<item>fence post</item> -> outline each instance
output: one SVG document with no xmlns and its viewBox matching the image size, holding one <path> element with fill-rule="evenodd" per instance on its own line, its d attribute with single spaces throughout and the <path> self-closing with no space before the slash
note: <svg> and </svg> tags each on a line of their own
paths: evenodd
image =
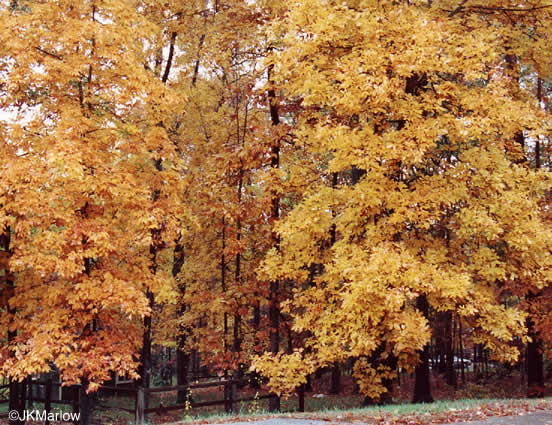
<svg viewBox="0 0 552 425">
<path fill-rule="evenodd" d="M 44 404 L 46 415 L 45 425 L 50 425 L 50 422 L 48 418 L 49 414 L 51 411 L 52 386 L 52 379 L 48 378 L 46 382 L 45 395 L 45 402 Z"/>
<path fill-rule="evenodd" d="M 142 386 L 138 386 L 136 394 L 135 415 L 135 425 L 144 425 L 145 421 L 145 413 L 144 415 L 145 404 L 144 389 Z"/>
</svg>

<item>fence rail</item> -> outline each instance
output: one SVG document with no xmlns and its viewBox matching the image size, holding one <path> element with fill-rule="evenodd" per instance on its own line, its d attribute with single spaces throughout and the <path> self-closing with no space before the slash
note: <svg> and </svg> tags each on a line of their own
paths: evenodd
<svg viewBox="0 0 552 425">
<path fill-rule="evenodd" d="M 15 404 L 17 405 L 17 410 L 25 410 L 25 408 L 31 408 L 34 402 L 43 403 L 46 415 L 46 419 L 52 411 L 52 405 L 71 405 L 73 413 L 77 413 L 79 410 L 78 397 L 78 386 L 73 386 L 73 396 L 71 400 L 65 400 L 60 397 L 59 399 L 52 397 L 52 389 L 55 387 L 60 387 L 63 385 L 58 382 L 54 382 L 50 379 L 43 381 L 33 380 L 29 378 L 17 384 L 19 387 L 17 391 L 17 400 Z M 33 388 L 44 387 L 44 391 L 43 395 L 34 396 Z M 0 404 L 8 403 L 11 401 L 9 400 L 0 400 Z M 0 414 L 0 417 L 5 417 L 9 414 L 7 412 Z M 0 386 L 0 388 L 9 388 L 10 384 Z M 44 425 L 50 425 L 50 422 L 47 418 Z M 75 421 L 74 423 L 79 423 Z"/>
<path fill-rule="evenodd" d="M 272 394 L 267 394 L 245 397 L 235 397 L 238 385 L 251 383 L 245 379 L 228 379 L 214 382 L 189 384 L 190 385 L 183 385 L 147 388 L 138 387 L 136 390 L 136 398 L 135 425 L 142 425 L 145 423 L 147 414 L 152 413 L 162 414 L 169 411 L 176 410 L 180 410 L 219 405 L 224 405 L 226 413 L 231 413 L 234 409 L 236 403 L 270 398 L 275 396 Z M 162 403 L 160 406 L 147 408 L 146 403 L 146 394 L 158 393 L 206 388 L 211 388 L 214 387 L 224 387 L 224 398 L 222 399 L 196 402 L 192 401 L 165 406 Z"/>
<path fill-rule="evenodd" d="M 124 394 L 134 399 L 134 409 L 104 404 L 100 402 L 97 406 L 103 409 L 123 411 L 134 415 L 135 425 L 142 425 L 146 423 L 147 415 L 153 413 L 162 414 L 166 412 L 177 410 L 186 410 L 209 406 L 224 405 L 225 412 L 230 413 L 235 409 L 236 403 L 272 398 L 274 394 L 258 394 L 254 396 L 238 397 L 238 386 L 250 384 L 248 379 L 223 379 L 219 377 L 217 381 L 196 383 L 191 383 L 187 385 L 182 385 L 145 388 L 140 386 L 132 388 L 110 385 L 100 386 L 99 390 L 105 393 Z M 61 393 L 59 397 L 53 397 L 53 389 L 61 387 L 63 383 L 55 382 L 50 379 L 43 381 L 26 379 L 21 395 L 23 405 L 28 404 L 29 408 L 34 403 L 43 403 L 47 414 L 51 412 L 53 405 L 70 405 L 74 413 L 79 412 L 80 407 L 86 409 L 87 402 L 81 405 L 83 392 L 80 385 L 74 385 L 68 399 L 64 399 Z M 159 394 L 179 391 L 189 391 L 190 400 L 184 403 L 165 405 L 161 402 L 159 406 L 153 407 L 146 406 L 150 394 Z M 193 389 L 224 387 L 223 398 L 215 400 L 193 401 Z M 43 392 L 36 392 L 32 389 L 43 387 Z M 0 389 L 8 389 L 10 385 L 0 385 Z M 9 403 L 9 400 L 0 400 L 0 404 Z M 6 415 L 0 413 L 0 417 Z"/>
</svg>

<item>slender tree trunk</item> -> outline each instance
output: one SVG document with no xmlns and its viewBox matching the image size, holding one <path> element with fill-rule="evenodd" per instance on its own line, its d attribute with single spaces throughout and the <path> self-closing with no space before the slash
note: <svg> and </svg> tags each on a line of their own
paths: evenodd
<svg viewBox="0 0 552 425">
<path fill-rule="evenodd" d="M 24 405 L 24 400 L 21 400 L 22 388 L 22 384 L 10 378 L 9 383 L 9 402 L 8 407 L 10 411 L 17 411 L 19 418 L 23 417 Z M 11 232 L 10 228 L 6 228 L 0 237 L 0 242 L 2 250 L 10 255 Z M 14 293 L 15 287 L 15 283 L 11 277 L 7 266 L 4 272 L 6 287 L 5 291 L 7 292 L 6 301 Z M 14 330 L 12 331 L 8 330 L 7 337 L 8 345 L 14 342 L 18 332 Z M 17 425 L 25 423 L 24 421 L 9 418 L 9 425 Z M 15 309 L 9 307 L 9 313 L 11 317 L 14 317 L 16 313 Z"/>
<path fill-rule="evenodd" d="M 176 340 L 176 370 L 177 386 L 184 386 L 188 385 L 189 354 L 186 350 L 186 343 L 188 331 L 184 326 L 180 326 Z M 172 276 L 176 279 L 181 270 L 184 263 L 184 248 L 180 240 L 177 240 L 173 251 L 173 258 Z M 186 288 L 185 283 L 179 283 L 179 289 L 180 301 L 178 310 L 178 314 L 181 318 L 187 309 L 184 299 Z M 187 388 L 177 390 L 177 403 L 181 404 L 189 400 L 189 393 Z M 169 352 L 169 361 L 170 359 L 170 350 Z"/>
<path fill-rule="evenodd" d="M 271 330 L 270 337 L 270 350 L 272 354 L 278 354 L 280 345 L 280 331 L 279 280 L 270 282 L 269 318 Z M 276 126 L 280 124 L 280 121 L 276 97 L 271 75 L 273 70 L 273 65 L 270 65 L 268 71 L 268 81 L 271 86 L 268 92 L 269 108 L 272 125 Z M 270 216 L 273 225 L 278 220 L 280 215 L 280 198 L 277 191 L 273 191 L 272 196 Z M 280 141 L 276 140 L 272 147 L 271 169 L 276 170 L 280 167 Z M 275 395 L 269 399 L 269 410 L 272 412 L 280 410 L 280 397 Z M 279 251 L 279 236 L 274 232 L 273 235 L 274 244 Z"/>
<path fill-rule="evenodd" d="M 456 389 L 457 385 L 456 372 L 454 366 L 454 347 L 453 328 L 452 313 L 447 311 L 447 320 L 446 327 L 447 331 L 446 344 L 446 383 L 452 386 Z"/>
<path fill-rule="evenodd" d="M 89 384 L 88 376 L 82 379 L 79 395 L 79 399 L 80 425 L 90 425 L 93 411 L 96 394 L 87 392 L 87 388 Z M 89 277 L 94 266 L 93 259 L 91 258 L 84 258 L 84 272 Z M 93 333 L 97 332 L 97 321 L 95 317 L 86 327 L 85 332 Z M 88 217 L 88 209 L 89 205 L 87 201 L 80 211 L 84 219 Z M 83 236 L 83 247 L 87 242 L 87 238 Z"/>
<path fill-rule="evenodd" d="M 331 369 L 330 394 L 339 394 L 341 391 L 341 371 L 339 363 L 338 364 L 337 362 L 332 365 Z"/>
<path fill-rule="evenodd" d="M 462 385 L 465 385 L 465 370 L 464 357 L 463 336 L 462 321 L 459 317 L 458 323 L 458 327 L 459 347 L 459 355 L 461 363 L 461 375 Z"/>
<path fill-rule="evenodd" d="M 260 305 L 259 301 L 256 301 L 256 303 L 253 307 L 252 326 L 254 333 L 254 345 L 253 352 L 255 355 L 260 354 L 258 348 L 260 343 L 259 339 L 257 335 L 259 331 L 260 327 L 261 316 Z M 261 385 L 261 380 L 260 375 L 256 372 L 251 372 L 250 375 L 251 376 L 250 383 L 251 386 L 256 389 L 260 389 Z"/>
<path fill-rule="evenodd" d="M 413 399 L 413 403 L 429 403 L 434 401 L 431 392 L 429 358 L 429 344 L 426 344 L 420 354 L 420 362 L 415 369 L 415 378 Z M 416 304 L 416 308 L 423 314 L 426 319 L 429 317 L 429 305 L 425 295 L 421 295 L 417 297 Z"/>
<path fill-rule="evenodd" d="M 527 396 L 533 398 L 539 398 L 544 397 L 544 379 L 543 342 L 541 336 L 535 331 L 535 323 L 530 315 L 527 320 L 527 324 L 528 334 L 531 338 L 531 342 L 527 344 Z M 540 154 L 540 144 L 537 138 L 535 149 L 535 168 L 538 169 L 541 167 Z M 539 76 L 537 79 L 537 97 L 539 104 L 539 108 L 542 101 L 542 82 Z M 534 302 L 537 297 L 541 294 L 541 290 L 538 294 L 529 293 L 526 298 L 530 307 Z"/>
<path fill-rule="evenodd" d="M 151 350 L 152 346 L 151 334 L 152 326 L 151 316 L 149 315 L 144 318 L 143 324 L 144 328 L 143 332 L 141 356 L 140 357 L 141 361 L 140 376 L 140 385 L 145 388 L 150 388 L 151 384 L 152 362 Z M 148 289 L 146 295 L 150 308 L 152 308 L 154 304 L 154 297 L 152 292 Z M 148 394 L 144 393 L 144 402 L 146 409 L 148 406 Z"/>
<path fill-rule="evenodd" d="M 222 221 L 222 233 L 221 237 L 222 241 L 221 262 L 221 289 L 223 294 L 225 294 L 227 289 L 226 286 L 226 258 L 225 254 L 226 246 L 226 226 L 225 219 L 223 216 Z M 224 349 L 226 352 L 227 346 L 228 322 L 228 313 L 225 311 L 223 315 L 223 341 Z"/>
<path fill-rule="evenodd" d="M 385 342 L 381 342 L 370 357 L 369 362 L 374 369 L 376 369 L 380 366 L 384 366 L 394 371 L 397 367 L 397 359 L 394 355 L 387 353 L 388 355 L 384 356 L 385 350 Z M 393 379 L 384 378 L 386 379 L 382 379 L 382 383 L 386 390 L 377 398 L 366 396 L 362 402 L 362 406 L 385 405 L 392 403 Z"/>
<path fill-rule="evenodd" d="M 535 328 L 534 321 L 528 317 L 527 322 L 528 335 L 531 337 L 532 341 L 527 344 L 527 352 L 526 356 L 527 366 L 527 396 L 531 398 L 539 398 L 544 397 L 544 375 L 543 371 L 544 367 L 543 356 L 543 347 L 542 340 L 539 335 L 535 332 Z M 530 304 L 535 296 L 530 294 L 527 298 Z"/>
<path fill-rule="evenodd" d="M 330 390 L 330 394 L 339 394 L 341 390 L 341 373 L 340 366 L 338 362 L 337 362 L 332 365 L 331 370 Z M 334 222 L 330 229 L 330 247 L 336 243 L 336 226 Z M 333 172 L 332 175 L 332 181 L 331 185 L 332 189 L 336 188 L 338 181 L 338 173 Z M 332 218 L 335 219 L 336 215 L 335 211 L 332 211 Z"/>
<path fill-rule="evenodd" d="M 446 344 L 443 335 L 440 335 L 437 344 L 439 348 L 439 357 L 438 370 L 440 374 L 445 374 L 447 369 L 446 366 Z"/>
<path fill-rule="evenodd" d="M 80 412 L 79 423 L 81 425 L 91 425 L 92 420 L 93 404 L 93 399 L 91 395 L 86 392 L 88 384 L 88 380 L 84 379 L 81 384 L 79 388 L 79 414 Z"/>
<path fill-rule="evenodd" d="M 140 380 L 140 385 L 145 388 L 150 388 L 151 384 L 152 366 L 152 319 L 151 314 L 145 317 L 143 321 L 143 337 L 141 354 L 140 358 L 141 362 L 141 366 L 139 370 Z M 152 257 L 150 268 L 151 275 L 155 276 L 158 268 L 157 255 L 163 244 L 161 237 L 161 232 L 159 228 L 151 229 L 151 236 L 150 253 Z M 154 303 L 154 294 L 148 287 L 146 290 L 146 297 L 151 311 L 153 311 Z M 153 160 L 155 168 L 159 172 L 163 170 L 162 161 L 161 157 Z M 160 196 L 160 190 L 156 189 L 152 191 L 152 200 L 154 204 Z M 144 407 L 148 408 L 149 395 L 146 391 L 144 394 Z"/>
<path fill-rule="evenodd" d="M 240 327 L 241 321 L 239 313 L 235 311 L 233 321 L 233 344 L 232 349 L 234 356 L 239 357 L 241 349 Z M 237 201 L 238 205 L 238 212 L 236 234 L 237 243 L 240 244 L 241 240 L 242 225 L 241 222 L 241 205 L 242 197 L 243 175 L 243 167 L 240 165 L 238 184 L 238 197 Z M 238 248 L 235 259 L 235 285 L 241 286 L 241 253 Z M 236 380 L 241 378 L 241 366 L 239 363 L 233 373 L 233 378 Z M 232 386 L 232 399 L 237 399 L 237 385 L 235 382 Z M 238 298 L 236 307 L 240 309 L 240 301 Z M 239 120 L 238 122 L 238 142 L 239 140 Z M 238 120 L 238 114 L 236 111 L 236 117 Z M 236 104 L 236 110 L 239 108 Z"/>
<path fill-rule="evenodd" d="M 535 168 L 540 170 L 541 166 L 541 152 L 540 142 L 537 136 L 535 144 Z M 539 76 L 537 79 L 537 99 L 539 104 L 539 108 L 541 107 L 543 94 L 542 93 L 542 80 Z"/>
</svg>

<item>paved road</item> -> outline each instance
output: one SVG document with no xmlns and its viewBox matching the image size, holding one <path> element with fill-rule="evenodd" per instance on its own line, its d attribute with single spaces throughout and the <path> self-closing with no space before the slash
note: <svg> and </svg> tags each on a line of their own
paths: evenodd
<svg viewBox="0 0 552 425">
<path fill-rule="evenodd" d="M 511 416 L 499 417 L 491 417 L 483 421 L 471 422 L 457 422 L 453 425 L 552 425 L 552 412 L 548 412 L 546 413 L 535 413 L 512 417 Z"/>
<path fill-rule="evenodd" d="M 502 417 L 491 417 L 483 421 L 471 422 L 457 422 L 453 425 L 552 425 L 552 412 L 545 413 L 533 413 L 514 417 L 510 416 Z M 227 425 L 335 425 L 339 424 L 348 425 L 344 422 L 340 422 L 339 420 L 326 421 L 303 419 L 281 418 L 272 418 L 270 419 L 246 422 L 239 422 L 227 423 Z M 220 425 L 226 425 L 224 424 L 217 424 Z"/>
<path fill-rule="evenodd" d="M 339 422 L 338 420 L 329 422 L 330 421 L 326 421 L 305 419 L 281 418 L 273 418 L 269 419 L 255 421 L 243 422 L 233 422 L 229 423 L 217 424 L 218 425 L 327 425 L 338 424 Z"/>
</svg>

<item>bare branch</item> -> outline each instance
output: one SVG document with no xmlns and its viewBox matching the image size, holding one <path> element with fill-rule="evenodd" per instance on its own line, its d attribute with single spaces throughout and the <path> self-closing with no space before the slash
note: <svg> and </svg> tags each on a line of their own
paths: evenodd
<svg viewBox="0 0 552 425">
<path fill-rule="evenodd" d="M 42 53 L 52 57 L 58 60 L 63 60 L 63 57 L 59 55 L 49 52 L 39 47 L 35 47 L 36 50 Z"/>
<path fill-rule="evenodd" d="M 176 32 L 172 32 L 170 42 L 169 52 L 165 69 L 164 74 L 162 78 L 162 82 L 165 83 L 167 82 L 172 64 L 174 53 L 175 43 L 177 35 L 177 33 Z"/>
</svg>

